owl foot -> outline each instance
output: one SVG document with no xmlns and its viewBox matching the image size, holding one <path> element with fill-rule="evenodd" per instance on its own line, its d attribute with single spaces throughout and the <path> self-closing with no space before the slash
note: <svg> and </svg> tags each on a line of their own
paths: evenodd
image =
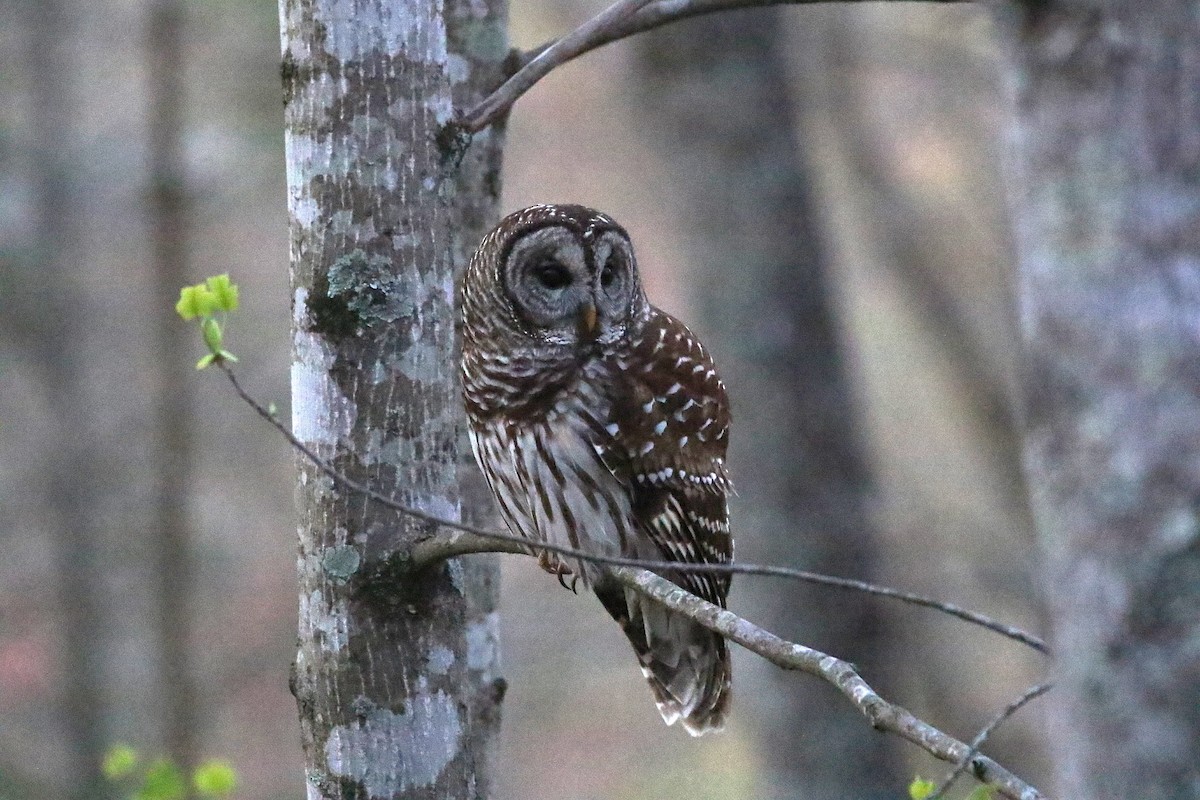
<svg viewBox="0 0 1200 800">
<path fill-rule="evenodd" d="M 538 564 L 542 569 L 555 576 L 562 587 L 576 593 L 576 586 L 579 580 L 579 575 L 574 575 L 573 570 L 556 556 L 546 551 L 541 551 L 538 555 Z M 568 575 L 572 576 L 569 586 L 564 578 Z"/>
</svg>

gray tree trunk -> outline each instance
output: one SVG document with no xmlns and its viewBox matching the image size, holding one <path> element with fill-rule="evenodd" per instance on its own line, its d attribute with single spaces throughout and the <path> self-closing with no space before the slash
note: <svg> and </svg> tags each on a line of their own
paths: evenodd
<svg viewBox="0 0 1200 800">
<path fill-rule="evenodd" d="M 197 693 L 189 656 L 190 606 L 193 585 L 190 502 L 195 453 L 189 383 L 195 331 L 181 323 L 173 307 L 181 287 L 193 281 L 187 270 L 191 219 L 183 150 L 185 94 L 183 80 L 184 7 L 181 0 L 152 0 L 148 8 L 145 41 L 149 95 L 147 122 L 149 166 L 149 211 L 154 264 L 153 269 L 157 390 L 153 450 L 158 461 L 157 522 L 149 539 L 157 582 L 154 605 L 157 640 L 157 669 L 165 747 L 185 769 L 195 764 L 198 738 Z"/>
<path fill-rule="evenodd" d="M 1026 466 L 1046 562 L 1045 585 L 1056 656 L 1056 687 L 1049 700 L 1062 798 L 1163 800 L 1200 797 L 1200 328 L 1200 14 L 1192 0 L 1032 2 L 1012 27 L 1017 112 L 1014 159 L 1018 164 L 1013 202 L 1019 246 L 1021 319 L 1026 346 Z"/>
<path fill-rule="evenodd" d="M 820 203 L 831 222 L 846 325 L 853 329 L 873 465 L 880 488 L 876 516 L 886 532 L 881 581 L 932 593 L 1037 631 L 1042 613 L 1031 552 L 1035 539 L 1021 462 L 1021 430 L 1016 417 L 1019 346 L 1008 213 L 1000 177 L 1000 137 L 993 124 L 994 110 L 1003 107 L 998 42 L 989 42 L 989 11 L 967 2 L 955 7 L 912 4 L 843 4 L 797 14 L 796 76 L 807 88 L 817 169 L 829 194 Z M 891 635 L 909 646 L 894 649 L 895 692 L 945 729 L 966 737 L 1044 673 L 1045 663 L 1036 653 L 1011 651 L 1002 643 L 958 626 L 941 615 L 903 612 L 891 619 Z M 989 755 L 1016 766 L 1035 783 L 1049 782 L 1043 728 L 1035 708 L 1006 723 L 988 742 Z M 982 651 L 1007 660 L 1003 674 L 982 682 L 975 667 Z M 915 152 L 940 159 L 938 171 L 913 166 Z"/>
<path fill-rule="evenodd" d="M 824 249 L 809 176 L 796 133 L 779 10 L 716 14 L 637 39 L 641 110 L 677 177 L 699 309 L 698 327 L 708 334 L 733 397 L 736 424 L 731 456 L 739 495 L 732 510 L 739 558 L 868 579 L 874 574 L 871 520 L 866 510 L 871 485 L 859 446 L 843 356 L 834 325 Z M 823 687 L 768 668 L 755 683 L 742 676 L 735 714 L 754 724 L 765 769 L 758 797 L 894 797 L 905 783 L 888 743 Z M 734 582 L 734 600 L 749 597 L 753 617 L 773 631 L 857 662 L 878 684 L 884 636 L 878 604 L 862 595 L 837 595 L 800 584 Z"/>
<path fill-rule="evenodd" d="M 74 800 L 109 797 L 110 791 L 100 782 L 99 771 L 106 735 L 102 691 L 106 684 L 105 655 L 98 641 L 106 629 L 99 591 L 105 523 L 97 512 L 106 489 L 105 456 L 100 440 L 90 435 L 97 412 L 91 405 L 94 395 L 86 391 L 89 367 L 84 344 L 89 336 L 85 282 L 79 271 L 84 249 L 81 193 L 75 161 L 80 155 L 79 131 L 74 114 L 80 103 L 76 71 L 81 61 L 73 45 L 81 33 L 78 13 L 59 0 L 28 4 L 28 68 L 33 154 L 34 255 L 23 274 L 14 275 L 15 291 L 30 326 L 25 332 L 35 363 L 41 365 L 47 403 L 56 422 L 53 439 L 46 443 L 48 474 L 43 477 L 43 506 L 51 523 L 62 632 L 60 660 L 64 685 L 60 696 L 66 746 L 62 766 L 64 796 Z"/>
<path fill-rule="evenodd" d="M 441 129 L 457 107 L 470 106 L 496 81 L 506 52 L 505 11 L 501 1 L 444 0 L 327 2 L 280 0 L 294 316 L 293 426 L 297 435 L 345 473 L 407 503 L 451 519 L 463 515 L 460 487 L 462 417 L 456 379 L 454 274 L 496 215 L 501 141 L 495 132 L 483 132 L 457 166 Z M 404 575 L 398 556 L 404 545 L 425 533 L 423 526 L 342 489 L 303 461 L 298 464 L 300 636 L 293 686 L 299 704 L 310 798 L 485 798 L 489 792 L 487 755 L 496 732 L 504 683 L 498 672 L 496 597 L 497 569 L 491 556 L 451 561 L 418 575 Z"/>
</svg>

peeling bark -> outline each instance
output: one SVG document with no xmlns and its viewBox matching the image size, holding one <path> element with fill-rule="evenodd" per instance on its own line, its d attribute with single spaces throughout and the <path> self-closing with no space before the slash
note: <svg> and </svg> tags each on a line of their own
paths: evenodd
<svg viewBox="0 0 1200 800">
<path fill-rule="evenodd" d="M 1029 2 L 1013 27 L 1017 112 L 1014 156 L 1020 167 L 1013 198 L 1020 260 L 1021 323 L 1026 343 L 1026 464 L 1045 560 L 1045 585 L 1057 661 L 1054 691 L 1049 698 L 1062 797 L 1157 799 L 1200 797 L 1200 439 L 1200 14 L 1189 0 Z"/>
<path fill-rule="evenodd" d="M 302 440 L 345 473 L 418 508 L 457 520 L 464 514 L 461 486 L 462 420 L 455 373 L 454 275 L 497 212 L 501 133 L 481 132 L 459 165 L 441 132 L 457 107 L 469 107 L 497 82 L 507 50 L 503 4 L 494 0 L 394 3 L 379 0 L 281 0 L 294 324 L 293 429 Z M 423 526 L 335 486 L 309 463 L 298 462 L 300 641 L 293 679 L 306 755 L 309 798 L 485 798 L 488 794 L 487 754 L 497 728 L 504 683 L 498 672 L 496 593 L 497 572 L 493 557 L 449 561 L 414 576 L 397 567 L 405 546 L 423 535 Z"/>
</svg>

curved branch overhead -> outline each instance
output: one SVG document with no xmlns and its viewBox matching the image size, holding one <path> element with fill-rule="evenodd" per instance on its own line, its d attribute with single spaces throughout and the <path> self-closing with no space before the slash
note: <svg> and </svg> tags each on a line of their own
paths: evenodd
<svg viewBox="0 0 1200 800">
<path fill-rule="evenodd" d="M 476 132 L 490 125 L 508 111 L 514 101 L 552 70 L 594 47 L 591 42 L 652 1 L 650 0 L 619 0 L 565 36 L 554 42 L 528 61 L 497 90 L 487 97 L 466 116 L 461 125 L 471 132 Z"/>
<path fill-rule="evenodd" d="M 519 69 L 499 87 L 472 109 L 460 116 L 459 125 L 469 133 L 479 132 L 503 117 L 520 97 L 556 68 L 586 53 L 612 42 L 675 22 L 712 13 L 777 5 L 802 5 L 815 4 L 826 0 L 620 0 L 560 39 L 546 43 L 518 56 Z M 922 2 L 944 4 L 970 2 L 970 0 L 918 0 Z M 900 2 L 912 0 L 882 0 L 886 2 Z M 865 0 L 843 0 L 847 2 L 865 2 Z"/>
</svg>

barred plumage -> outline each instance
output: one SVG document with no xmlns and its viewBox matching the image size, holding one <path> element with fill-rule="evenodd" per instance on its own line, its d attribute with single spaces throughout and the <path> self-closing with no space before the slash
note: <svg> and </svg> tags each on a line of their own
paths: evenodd
<svg viewBox="0 0 1200 800">
<path fill-rule="evenodd" d="M 706 350 L 683 323 L 650 305 L 642 289 L 628 236 L 610 217 L 579 205 L 540 205 L 514 213 L 483 239 L 461 285 L 464 332 L 462 375 L 473 449 L 509 529 L 532 542 L 549 542 L 595 553 L 690 563 L 725 563 L 733 557 L 726 502 L 731 489 L 725 463 L 730 417 L 726 391 Z M 724 639 L 608 580 L 602 568 L 587 562 L 558 563 L 553 557 L 542 560 L 553 572 L 569 570 L 593 590 L 630 639 L 666 723 L 680 721 L 694 736 L 722 726 L 730 704 L 730 662 Z M 667 573 L 663 576 L 723 608 L 729 587 L 728 575 Z"/>
</svg>

